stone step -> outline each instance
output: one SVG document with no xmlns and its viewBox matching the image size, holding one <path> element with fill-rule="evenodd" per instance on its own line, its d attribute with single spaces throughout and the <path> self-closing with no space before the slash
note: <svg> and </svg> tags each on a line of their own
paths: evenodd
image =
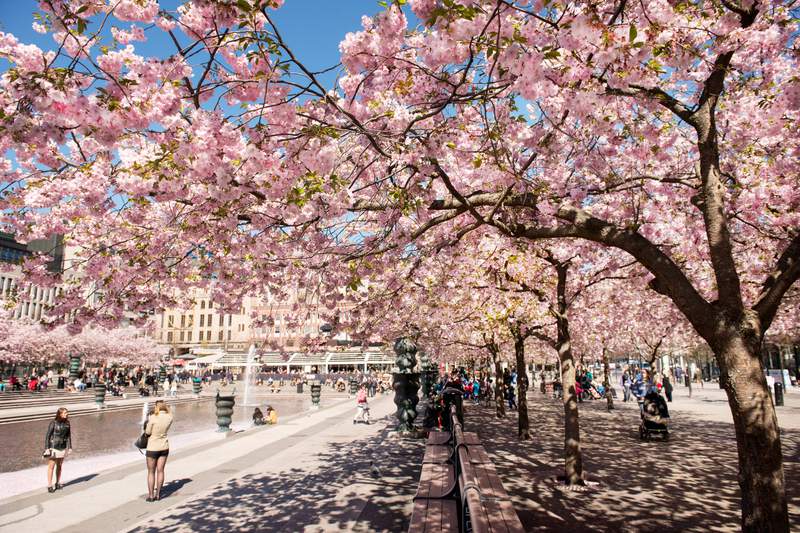
<svg viewBox="0 0 800 533">
<path fill-rule="evenodd" d="M 40 420 L 45 420 L 53 418 L 54 413 L 50 412 L 39 413 L 20 415 L 2 416 L 0 413 L 0 425 L 22 422 Z M 214 399 L 212 396 L 202 396 L 198 398 L 167 398 L 153 397 L 149 401 L 151 403 L 157 400 L 164 400 L 168 405 L 179 404 L 202 401 L 210 401 Z M 131 410 L 141 410 L 144 402 L 119 405 L 107 405 L 101 410 L 105 412 Z M 96 406 L 88 407 L 70 409 L 69 416 L 72 417 L 99 413 Z"/>
</svg>

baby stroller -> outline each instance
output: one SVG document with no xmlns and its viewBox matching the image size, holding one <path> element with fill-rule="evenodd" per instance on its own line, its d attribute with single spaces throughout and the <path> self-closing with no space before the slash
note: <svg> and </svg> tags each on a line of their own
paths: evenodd
<svg viewBox="0 0 800 533">
<path fill-rule="evenodd" d="M 644 397 L 641 415 L 641 422 L 639 430 L 641 440 L 649 440 L 652 435 L 660 435 L 665 440 L 669 439 L 668 423 L 669 415 L 667 404 L 663 397 L 655 391 L 651 391 Z"/>
</svg>

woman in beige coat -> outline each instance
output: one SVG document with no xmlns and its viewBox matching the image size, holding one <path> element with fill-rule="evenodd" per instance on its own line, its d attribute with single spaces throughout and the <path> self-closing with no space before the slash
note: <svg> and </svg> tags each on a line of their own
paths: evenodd
<svg viewBox="0 0 800 533">
<path fill-rule="evenodd" d="M 150 502 L 159 500 L 164 481 L 164 470 L 169 451 L 169 443 L 167 439 L 167 433 L 172 423 L 173 419 L 165 402 L 160 400 L 155 403 L 153 412 L 148 418 L 144 432 L 149 436 L 146 450 L 148 497 L 146 501 Z"/>
</svg>

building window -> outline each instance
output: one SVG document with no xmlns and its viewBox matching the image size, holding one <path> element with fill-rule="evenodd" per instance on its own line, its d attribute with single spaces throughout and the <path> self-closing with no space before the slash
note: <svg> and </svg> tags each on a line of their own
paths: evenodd
<svg viewBox="0 0 800 533">
<path fill-rule="evenodd" d="M 219 327 L 223 327 L 224 323 L 224 315 L 220 315 L 219 318 Z"/>
<path fill-rule="evenodd" d="M 228 330 L 227 333 L 227 340 L 230 341 L 231 339 L 231 330 Z"/>
<path fill-rule="evenodd" d="M 185 328 L 186 315 L 181 315 L 180 327 L 183 328 Z"/>
<path fill-rule="evenodd" d="M 190 342 L 192 341 L 192 331 L 188 331 L 187 334 L 187 341 Z"/>
<path fill-rule="evenodd" d="M 168 315 L 167 324 L 168 324 L 168 328 L 174 328 L 174 316 L 172 315 Z"/>
<path fill-rule="evenodd" d="M 213 323 L 213 317 L 211 313 L 210 312 L 207 316 L 207 321 L 208 327 L 212 327 Z"/>
<path fill-rule="evenodd" d="M 205 301 L 201 301 L 201 309 L 205 309 Z"/>
<path fill-rule="evenodd" d="M 213 307 L 213 301 L 209 300 L 208 307 L 210 309 L 214 308 Z"/>
<path fill-rule="evenodd" d="M 232 315 L 228 315 L 228 326 L 230 327 L 232 324 Z"/>
<path fill-rule="evenodd" d="M 184 342 L 184 333 L 182 330 L 180 333 L 180 342 Z"/>
<path fill-rule="evenodd" d="M 167 334 L 167 342 L 172 343 L 173 341 L 173 332 L 171 331 L 170 330 Z"/>
<path fill-rule="evenodd" d="M 223 341 L 223 331 L 219 331 L 218 334 L 218 341 Z"/>
<path fill-rule="evenodd" d="M 200 326 L 202 329 L 205 325 L 205 315 L 201 314 L 200 317 Z"/>
<path fill-rule="evenodd" d="M 187 327 L 190 328 L 194 327 L 193 326 L 194 320 L 194 315 L 188 315 L 187 323 Z"/>
</svg>

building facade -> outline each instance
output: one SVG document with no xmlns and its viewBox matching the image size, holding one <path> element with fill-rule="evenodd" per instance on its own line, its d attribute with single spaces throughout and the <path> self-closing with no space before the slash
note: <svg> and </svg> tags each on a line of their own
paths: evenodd
<svg viewBox="0 0 800 533">
<path fill-rule="evenodd" d="M 154 339 L 159 343 L 168 346 L 174 355 L 207 353 L 218 350 L 229 352 L 247 351 L 252 344 L 268 349 L 289 352 L 301 350 L 304 339 L 319 337 L 324 322 L 314 310 L 313 303 L 295 295 L 284 301 L 265 301 L 261 298 L 246 297 L 238 313 L 224 313 L 205 292 L 196 291 L 191 299 L 193 303 L 188 309 L 169 309 L 155 317 Z M 350 339 L 340 335 L 331 340 L 345 343 Z M 303 320 L 294 323 L 289 317 L 303 315 Z"/>
<path fill-rule="evenodd" d="M 11 235 L 0 232 L 0 309 L 15 319 L 26 319 L 34 321 L 39 321 L 47 314 L 47 310 L 53 305 L 60 289 L 57 287 L 43 288 L 24 282 L 21 264 L 25 258 L 37 251 L 45 252 L 53 258 L 47 268 L 54 272 L 63 272 L 64 264 L 64 249 L 63 240 L 57 236 L 24 244 L 17 242 Z"/>
</svg>

